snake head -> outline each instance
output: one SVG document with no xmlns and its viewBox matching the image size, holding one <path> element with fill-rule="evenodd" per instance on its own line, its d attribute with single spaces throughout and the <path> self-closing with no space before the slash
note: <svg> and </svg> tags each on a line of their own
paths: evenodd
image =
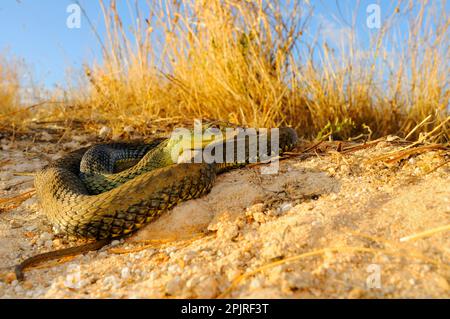
<svg viewBox="0 0 450 319">
<path fill-rule="evenodd" d="M 167 141 L 166 149 L 171 155 L 173 163 L 188 162 L 199 154 L 201 155 L 202 150 L 209 145 L 223 139 L 223 134 L 221 130 L 216 128 L 209 128 L 205 130 L 191 130 L 184 128 L 178 128 L 173 131 L 170 137 Z"/>
</svg>

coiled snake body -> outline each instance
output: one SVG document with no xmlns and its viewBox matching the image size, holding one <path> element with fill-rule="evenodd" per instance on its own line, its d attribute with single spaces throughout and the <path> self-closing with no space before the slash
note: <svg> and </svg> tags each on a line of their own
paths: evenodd
<svg viewBox="0 0 450 319">
<path fill-rule="evenodd" d="M 99 145 L 70 153 L 38 172 L 35 177 L 36 191 L 44 213 L 58 231 L 72 235 L 99 240 L 107 240 L 129 234 L 157 218 L 180 202 L 200 197 L 211 189 L 217 174 L 225 170 L 248 163 L 251 157 L 249 140 L 246 136 L 244 163 L 175 163 L 171 156 L 174 148 L 180 144 L 179 139 L 172 138 L 155 140 L 150 143 L 116 143 Z M 278 146 L 280 153 L 291 149 L 297 143 L 297 135 L 292 128 L 279 128 Z M 234 143 L 231 149 L 226 142 L 222 140 L 223 154 L 234 152 L 238 143 Z M 274 153 L 269 133 L 266 146 L 269 153 Z M 258 132 L 257 137 L 258 144 L 261 136 Z"/>
</svg>

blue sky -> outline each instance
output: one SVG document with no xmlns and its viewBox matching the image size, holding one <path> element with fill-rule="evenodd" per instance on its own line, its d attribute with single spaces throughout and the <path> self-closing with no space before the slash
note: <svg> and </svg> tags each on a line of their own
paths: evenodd
<svg viewBox="0 0 450 319">
<path fill-rule="evenodd" d="M 86 18 L 82 16 L 80 29 L 68 29 L 65 22 L 70 13 L 66 13 L 67 6 L 75 2 L 70 0 L 1 0 L 0 5 L 0 52 L 6 52 L 15 57 L 23 58 L 32 71 L 34 80 L 43 84 L 48 88 L 52 88 L 55 84 L 64 85 L 67 70 L 72 69 L 79 70 L 83 63 L 89 63 L 93 61 L 101 61 L 101 49 Z M 316 30 L 320 27 L 326 40 L 337 44 L 340 33 L 351 23 L 353 12 L 357 9 L 356 29 L 361 39 L 361 46 L 367 45 L 368 36 L 378 29 L 369 29 L 366 24 L 367 15 L 366 10 L 367 6 L 374 3 L 380 5 L 382 19 L 391 14 L 395 7 L 396 1 L 382 0 L 362 0 L 356 9 L 357 0 L 309 0 L 311 6 L 315 7 L 314 14 L 311 21 L 311 30 Z M 95 0 L 78 0 L 101 36 L 104 34 L 103 20 L 99 3 Z M 126 0 L 118 0 L 119 10 L 126 25 L 132 21 Z M 405 36 L 406 26 L 407 21 L 400 18 L 398 32 L 399 36 Z M 449 3 L 445 9 L 449 11 Z M 309 41 L 307 36 L 304 41 Z M 133 0 L 128 2 L 134 4 Z"/>
</svg>

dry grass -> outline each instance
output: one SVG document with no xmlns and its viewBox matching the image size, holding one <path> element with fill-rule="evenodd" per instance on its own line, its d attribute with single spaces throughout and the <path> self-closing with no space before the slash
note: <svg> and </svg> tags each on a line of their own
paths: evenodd
<svg viewBox="0 0 450 319">
<path fill-rule="evenodd" d="M 61 120 L 77 119 L 87 124 L 85 128 L 97 130 L 102 125 L 108 125 L 119 133 L 127 124 L 145 132 L 151 122 L 161 119 L 177 121 L 198 118 L 217 119 L 250 126 L 265 127 L 288 125 L 295 127 L 304 137 L 329 136 L 335 139 L 349 138 L 361 134 L 370 138 L 393 134 L 415 139 L 437 127 L 431 142 L 449 142 L 449 123 L 444 123 L 449 116 L 448 68 L 445 67 L 449 58 L 448 29 L 450 23 L 445 10 L 432 10 L 429 4 L 400 1 L 396 10 L 383 21 L 381 29 L 373 34 L 370 46 L 362 50 L 355 27 L 348 28 L 342 40 L 345 45 L 341 48 L 321 40 L 308 25 L 314 17 L 309 1 L 261 1 L 211 0 L 205 1 L 183 0 L 177 1 L 156 0 L 148 2 L 147 8 L 129 3 L 136 18 L 130 32 L 114 1 L 101 2 L 107 34 L 104 39 L 100 39 L 103 50 L 103 63 L 85 66 L 86 81 L 83 85 L 66 93 L 66 103 L 52 108 L 51 118 Z M 410 24 L 407 39 L 394 48 L 397 18 L 400 14 L 409 16 Z"/>
<path fill-rule="evenodd" d="M 6 53 L 0 56 L 0 126 L 13 126 L 20 125 L 22 121 L 29 116 L 28 112 L 23 110 L 20 108 L 21 102 L 21 95 L 20 74 L 22 66 L 16 61 L 6 56 Z"/>
</svg>

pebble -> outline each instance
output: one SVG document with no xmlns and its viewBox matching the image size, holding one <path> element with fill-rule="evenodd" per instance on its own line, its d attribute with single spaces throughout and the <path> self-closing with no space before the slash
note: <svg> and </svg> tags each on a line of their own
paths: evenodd
<svg viewBox="0 0 450 319">
<path fill-rule="evenodd" d="M 113 240 L 110 245 L 112 247 L 116 246 L 120 244 L 120 241 L 118 240 Z"/>
<path fill-rule="evenodd" d="M 170 295 L 177 295 L 182 288 L 183 286 L 183 282 L 180 276 L 177 276 L 172 279 L 166 284 L 166 292 Z"/>
<path fill-rule="evenodd" d="M 22 285 L 24 289 L 25 289 L 29 290 L 33 288 L 33 286 L 32 282 L 28 281 L 25 281 Z"/>
<path fill-rule="evenodd" d="M 130 275 L 130 269 L 128 267 L 124 267 L 121 271 L 121 278 L 123 279 L 127 279 Z"/>
<path fill-rule="evenodd" d="M 41 234 L 39 238 L 43 241 L 52 240 L 54 236 L 51 234 L 47 232 L 45 232 Z"/>
<path fill-rule="evenodd" d="M 11 284 L 15 285 L 12 283 L 15 281 L 17 282 L 15 273 L 11 272 L 7 274 L 4 279 L 6 283 Z"/>
<path fill-rule="evenodd" d="M 26 231 L 31 232 L 36 230 L 37 228 L 37 226 L 35 225 L 29 225 L 31 226 L 26 226 L 25 229 Z"/>
<path fill-rule="evenodd" d="M 47 240 L 44 244 L 45 247 L 48 248 L 52 248 L 53 246 L 53 241 L 51 240 Z"/>
<path fill-rule="evenodd" d="M 99 131 L 99 137 L 104 138 L 108 136 L 112 133 L 112 129 L 111 128 L 106 126 L 102 126 L 100 130 Z"/>
<path fill-rule="evenodd" d="M 288 211 L 292 209 L 293 206 L 292 203 L 283 203 L 279 208 L 279 210 L 283 213 Z"/>
</svg>

